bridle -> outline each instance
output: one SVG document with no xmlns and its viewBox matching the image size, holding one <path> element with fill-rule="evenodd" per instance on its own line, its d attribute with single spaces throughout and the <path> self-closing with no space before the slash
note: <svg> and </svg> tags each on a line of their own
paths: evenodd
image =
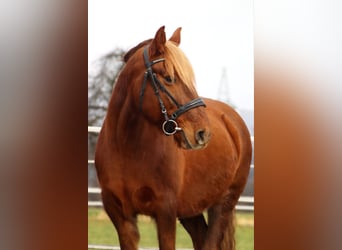
<svg viewBox="0 0 342 250">
<path fill-rule="evenodd" d="M 194 99 L 187 103 L 183 105 L 179 104 L 169 91 L 165 87 L 158 79 L 156 73 L 154 73 L 152 69 L 152 65 L 166 60 L 162 58 L 151 61 L 149 60 L 148 51 L 148 46 L 146 46 L 143 53 L 145 64 L 147 70 L 144 74 L 144 78 L 140 94 L 140 110 L 142 110 L 142 104 L 145 91 L 147 83 L 147 79 L 150 78 L 151 80 L 150 82 L 153 88 L 154 92 L 158 99 L 161 111 L 164 116 L 165 120 L 162 125 L 162 129 L 165 135 L 172 135 L 179 131 L 183 130 L 178 126 L 176 120 L 179 116 L 192 109 L 198 107 L 202 106 L 206 106 L 203 100 L 199 98 Z M 160 95 L 160 91 L 166 94 L 177 107 L 178 109 L 169 116 L 166 109 L 163 101 Z"/>
</svg>

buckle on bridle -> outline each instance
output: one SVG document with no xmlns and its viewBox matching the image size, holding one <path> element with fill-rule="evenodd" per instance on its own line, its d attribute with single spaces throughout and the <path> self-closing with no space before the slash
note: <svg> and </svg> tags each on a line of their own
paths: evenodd
<svg viewBox="0 0 342 250">
<path fill-rule="evenodd" d="M 180 131 L 183 129 L 179 127 L 178 126 L 178 125 L 176 121 L 171 119 L 164 121 L 164 123 L 162 125 L 162 129 L 164 133 L 164 134 L 169 136 L 174 134 L 178 131 Z"/>
</svg>

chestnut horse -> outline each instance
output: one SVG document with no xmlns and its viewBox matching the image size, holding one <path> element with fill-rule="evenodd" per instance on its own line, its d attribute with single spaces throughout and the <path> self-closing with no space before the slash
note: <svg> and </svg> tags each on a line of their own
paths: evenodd
<svg viewBox="0 0 342 250">
<path fill-rule="evenodd" d="M 199 98 L 195 88 L 195 77 L 191 66 L 186 56 L 179 48 L 180 40 L 180 27 L 176 30 L 167 42 L 164 27 L 160 27 L 153 39 L 146 40 L 129 51 L 124 58 L 126 63 L 117 80 L 97 143 L 95 163 L 101 188 L 104 208 L 116 228 L 122 250 L 133 250 L 138 249 L 139 234 L 137 226 L 137 214 L 144 214 L 155 218 L 160 250 L 174 250 L 176 223 L 177 217 L 190 235 L 196 250 L 235 249 L 233 217 L 234 208 L 245 186 L 249 172 L 251 157 L 251 144 L 249 132 L 240 116 L 228 105 L 211 99 Z M 208 222 L 202 213 L 208 210 Z"/>
</svg>

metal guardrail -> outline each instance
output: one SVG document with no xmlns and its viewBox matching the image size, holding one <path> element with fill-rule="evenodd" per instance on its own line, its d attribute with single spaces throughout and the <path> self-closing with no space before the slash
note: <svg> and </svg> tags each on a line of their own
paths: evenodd
<svg viewBox="0 0 342 250">
<path fill-rule="evenodd" d="M 99 133 L 101 129 L 101 127 L 97 126 L 88 126 L 88 132 L 97 133 Z"/>
<path fill-rule="evenodd" d="M 90 244 L 89 246 L 88 244 L 88 249 L 111 250 L 120 250 L 120 247 L 118 246 L 101 245 L 96 245 Z M 141 248 L 140 246 L 139 250 L 157 250 L 160 248 Z M 194 250 L 191 248 L 192 249 L 186 248 L 177 248 L 177 250 Z"/>
<path fill-rule="evenodd" d="M 241 196 L 239 199 L 239 203 L 236 207 L 236 210 L 243 211 L 254 211 L 254 197 L 250 196 Z M 101 189 L 97 187 L 88 187 L 88 194 L 99 194 L 101 193 Z M 103 207 L 103 203 L 100 201 L 88 201 L 88 206 L 91 207 Z M 245 205 L 243 205 L 240 203 L 248 203 Z"/>
</svg>

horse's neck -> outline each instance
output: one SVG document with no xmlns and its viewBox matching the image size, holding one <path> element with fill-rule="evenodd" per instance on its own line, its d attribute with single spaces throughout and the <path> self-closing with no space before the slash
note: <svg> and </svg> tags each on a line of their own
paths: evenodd
<svg viewBox="0 0 342 250">
<path fill-rule="evenodd" d="M 138 111 L 132 102 L 131 97 L 127 95 L 123 95 L 125 93 L 113 93 L 112 100 L 111 100 L 106 119 L 106 125 L 112 139 L 116 148 L 123 151 L 137 154 L 143 151 L 152 155 L 157 151 L 159 156 L 162 150 L 163 151 L 177 150 L 175 144 L 173 137 L 168 137 L 163 134 L 160 127 L 148 121 L 143 115 L 139 109 Z M 125 96 L 125 98 L 121 97 Z"/>
</svg>

